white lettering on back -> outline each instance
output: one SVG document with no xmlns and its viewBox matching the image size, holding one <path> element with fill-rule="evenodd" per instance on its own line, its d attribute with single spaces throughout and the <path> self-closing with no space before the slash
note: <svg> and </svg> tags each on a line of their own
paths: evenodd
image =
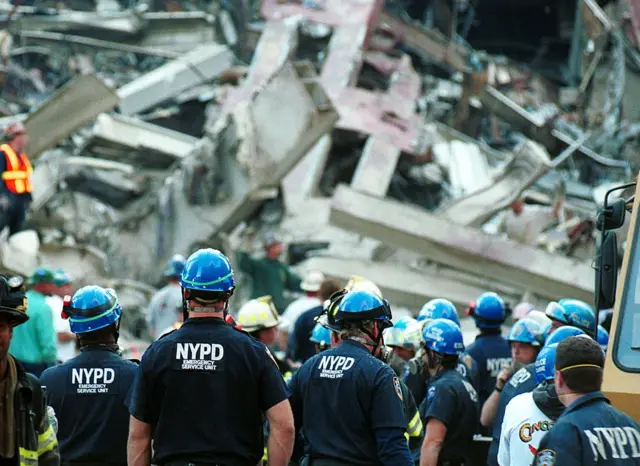
<svg viewBox="0 0 640 466">
<path fill-rule="evenodd" d="M 318 365 L 318 369 L 320 372 L 320 377 L 327 378 L 342 378 L 344 371 L 351 369 L 355 363 L 354 358 L 350 357 L 329 355 L 331 356 L 323 356 Z"/>
</svg>

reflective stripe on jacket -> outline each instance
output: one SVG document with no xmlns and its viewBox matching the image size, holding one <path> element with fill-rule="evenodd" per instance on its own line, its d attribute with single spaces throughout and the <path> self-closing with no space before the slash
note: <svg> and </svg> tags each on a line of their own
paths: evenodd
<svg viewBox="0 0 640 466">
<path fill-rule="evenodd" d="M 2 144 L 0 148 L 5 154 L 6 162 L 6 171 L 2 173 L 2 177 L 9 191 L 16 194 L 31 193 L 32 187 L 30 179 L 33 169 L 31 164 L 25 152 L 17 155 L 11 146 L 7 144 Z"/>
</svg>

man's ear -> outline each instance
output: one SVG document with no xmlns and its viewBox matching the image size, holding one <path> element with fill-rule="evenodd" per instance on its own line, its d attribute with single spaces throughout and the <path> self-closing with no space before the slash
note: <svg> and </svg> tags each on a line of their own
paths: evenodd
<svg viewBox="0 0 640 466">
<path fill-rule="evenodd" d="M 556 387 L 560 388 L 565 386 L 561 371 L 555 370 L 554 380 Z"/>
</svg>

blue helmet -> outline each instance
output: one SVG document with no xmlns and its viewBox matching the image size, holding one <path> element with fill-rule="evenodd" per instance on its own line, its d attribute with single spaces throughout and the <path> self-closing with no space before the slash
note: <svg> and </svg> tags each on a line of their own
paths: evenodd
<svg viewBox="0 0 640 466">
<path fill-rule="evenodd" d="M 389 305 L 387 301 L 372 292 L 371 291 L 354 291 L 346 293 L 341 298 L 337 306 L 334 310 L 333 321 L 339 325 L 349 321 L 353 322 L 369 320 L 377 320 L 385 322 L 389 326 L 391 326 L 392 313 Z"/>
<path fill-rule="evenodd" d="M 555 371 L 555 362 L 558 343 L 554 343 L 550 345 L 547 345 L 541 350 L 536 359 L 534 373 L 534 380 L 537 385 L 545 381 L 549 381 L 554 379 Z"/>
<path fill-rule="evenodd" d="M 92 285 L 83 287 L 76 292 L 72 298 L 66 296 L 63 309 L 63 316 L 69 319 L 70 329 L 74 334 L 81 334 L 95 331 L 109 326 L 115 323 L 122 316 L 122 309 L 118 302 L 118 299 L 114 290 L 110 289 L 106 289 L 99 286 Z"/>
<path fill-rule="evenodd" d="M 314 326 L 311 336 L 309 340 L 317 344 L 322 348 L 325 347 L 329 347 L 331 343 L 330 330 L 322 325 L 321 323 L 316 323 L 315 328 Z"/>
<path fill-rule="evenodd" d="M 547 338 L 545 344 L 547 346 L 555 343 L 559 343 L 564 340 L 571 337 L 582 335 L 586 335 L 584 331 L 576 327 L 572 326 L 563 326 L 551 332 L 551 333 Z"/>
<path fill-rule="evenodd" d="M 442 318 L 450 320 L 459 325 L 459 321 L 456 308 L 449 300 L 439 298 L 433 299 L 424 304 L 417 318 L 418 322 L 428 319 L 433 319 Z"/>
<path fill-rule="evenodd" d="M 209 292 L 222 292 L 231 293 L 235 287 L 233 272 L 229 259 L 219 251 L 214 249 L 201 249 L 192 254 L 187 260 L 181 275 L 180 282 L 181 286 L 185 289 Z"/>
<path fill-rule="evenodd" d="M 451 321 L 443 318 L 440 318 L 427 322 L 423 328 L 422 333 L 422 337 L 425 347 L 437 353 L 448 355 L 458 355 L 464 351 L 464 346 L 462 333 L 460 327 Z"/>
<path fill-rule="evenodd" d="M 586 303 L 582 301 L 574 299 L 563 299 L 558 302 L 550 302 L 545 312 L 547 316 L 554 320 L 558 321 L 562 323 L 580 328 L 586 331 L 590 331 L 594 327 L 596 318 L 593 309 Z"/>
<path fill-rule="evenodd" d="M 543 330 L 538 323 L 531 319 L 525 317 L 514 324 L 511 329 L 507 340 L 510 342 L 518 342 L 527 343 L 533 346 L 540 347 L 544 342 L 542 335 Z"/>
<path fill-rule="evenodd" d="M 506 310 L 504 302 L 498 294 L 492 292 L 488 292 L 483 294 L 469 307 L 469 315 L 473 317 L 478 328 L 487 329 L 493 329 L 500 328 L 506 318 Z"/>
<path fill-rule="evenodd" d="M 162 274 L 166 277 L 180 277 L 185 266 L 186 259 L 180 254 L 176 254 L 169 260 Z"/>
<path fill-rule="evenodd" d="M 608 345 L 609 338 L 609 334 L 605 328 L 599 324 L 597 334 L 597 342 L 605 352 Z"/>
</svg>

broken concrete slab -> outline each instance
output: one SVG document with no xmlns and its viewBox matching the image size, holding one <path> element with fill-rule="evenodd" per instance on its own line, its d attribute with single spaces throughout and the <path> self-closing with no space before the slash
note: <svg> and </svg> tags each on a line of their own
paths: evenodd
<svg viewBox="0 0 640 466">
<path fill-rule="evenodd" d="M 144 122 L 138 119 L 116 114 L 108 114 L 104 113 L 99 115 L 93 128 L 91 138 L 80 152 L 88 151 L 107 159 L 130 164 L 143 168 L 151 168 L 164 169 L 168 168 L 177 161 L 183 159 L 196 150 L 198 139 L 194 137 L 156 125 Z M 108 150 L 100 150 L 103 146 L 108 146 Z"/>
<path fill-rule="evenodd" d="M 214 27 L 215 19 L 211 14 L 199 11 L 190 11 L 162 12 L 145 12 L 142 16 L 146 26 L 143 38 L 127 41 L 140 47 L 187 53 L 200 45 L 216 42 L 216 36 Z"/>
<path fill-rule="evenodd" d="M 241 87 L 232 91 L 225 101 L 223 113 L 227 113 L 235 107 L 237 103 L 247 99 L 255 88 L 263 83 L 268 79 L 294 55 L 298 45 L 298 30 L 302 17 L 288 17 L 280 21 L 271 21 L 267 22 L 254 53 L 254 57 L 252 61 L 246 78 Z"/>
<path fill-rule="evenodd" d="M 483 188 L 467 193 L 462 197 L 442 205 L 438 210 L 440 216 L 460 225 L 464 225 L 478 228 L 488 221 L 497 213 L 511 204 L 527 189 L 540 179 L 551 168 L 551 161 L 545 149 L 532 141 L 527 141 L 515 150 L 511 160 L 504 164 L 500 171 L 492 176 L 488 183 Z"/>
<path fill-rule="evenodd" d="M 214 78 L 230 67 L 233 61 L 233 53 L 225 46 L 217 44 L 202 45 L 181 57 L 166 64 L 119 88 L 117 92 L 120 99 L 120 111 L 125 115 L 130 115 L 144 111 L 168 99 L 176 96 L 189 88 L 206 82 Z"/>
<path fill-rule="evenodd" d="M 305 156 L 300 161 L 290 173 L 286 176 L 282 182 L 282 190 L 285 206 L 288 212 L 293 209 L 295 205 L 306 200 L 310 197 L 316 194 L 317 187 L 324 170 L 331 146 L 332 142 L 331 137 L 328 135 L 321 138 Z"/>
<path fill-rule="evenodd" d="M 329 277 L 345 283 L 354 275 L 365 277 L 379 286 L 385 298 L 395 305 L 411 308 L 415 316 L 425 302 L 435 298 L 443 298 L 452 301 L 461 311 L 465 308 L 481 294 L 487 291 L 485 287 L 462 283 L 456 280 L 422 273 L 398 266 L 369 261 L 320 256 L 310 258 L 299 265 L 299 269 L 319 270 Z"/>
<path fill-rule="evenodd" d="M 551 299 L 570 296 L 590 302 L 593 298 L 594 289 L 593 270 L 589 264 L 561 257 L 506 239 L 487 235 L 475 229 L 455 224 L 415 207 L 388 200 L 377 199 L 341 185 L 334 194 L 330 220 L 333 225 L 368 236 L 390 245 L 415 251 L 434 261 L 462 270 L 484 276 Z"/>
<path fill-rule="evenodd" d="M 92 120 L 99 114 L 113 109 L 119 102 L 118 95 L 94 75 L 83 75 L 74 78 L 59 90 L 41 106 L 31 113 L 24 123 L 29 134 L 27 152 L 32 158 L 36 158 L 44 151 L 54 146 L 61 140 Z"/>
<path fill-rule="evenodd" d="M 467 63 L 469 56 L 469 52 L 462 47 L 449 40 L 442 34 L 434 28 L 428 29 L 416 23 L 408 23 L 394 16 L 387 12 L 382 12 L 380 16 L 380 23 L 384 25 L 396 35 L 399 39 L 407 45 L 424 53 L 440 63 L 445 63 L 449 65 L 457 71 L 466 72 L 470 71 Z"/>
<path fill-rule="evenodd" d="M 40 264 L 54 268 L 61 268 L 74 277 L 74 282 L 79 286 L 103 282 L 109 274 L 107 266 L 107 257 L 105 253 L 94 247 L 81 245 L 41 244 L 38 255 Z"/>
<path fill-rule="evenodd" d="M 392 178 L 401 153 L 400 150 L 390 143 L 380 138 L 374 137 L 369 137 L 363 149 L 361 157 L 359 161 L 352 179 L 351 185 L 353 189 L 375 196 L 382 197 L 386 196 Z"/>
</svg>

